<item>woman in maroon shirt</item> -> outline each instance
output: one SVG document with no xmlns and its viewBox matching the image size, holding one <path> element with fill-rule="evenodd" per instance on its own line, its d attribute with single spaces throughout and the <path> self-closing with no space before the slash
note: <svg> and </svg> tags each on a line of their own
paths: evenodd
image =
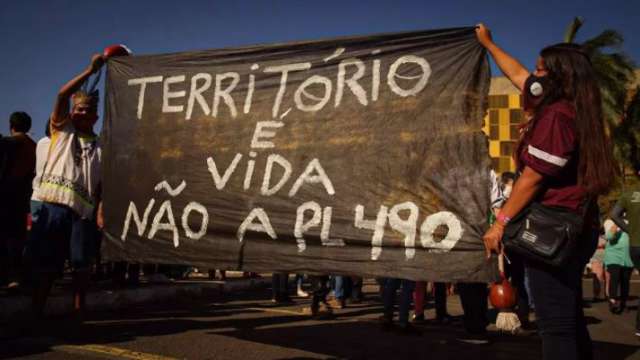
<svg viewBox="0 0 640 360">
<path fill-rule="evenodd" d="M 502 250 L 501 241 L 505 225 L 533 200 L 548 206 L 563 207 L 585 215 L 585 229 L 579 241 L 578 249 L 567 264 L 556 268 L 525 260 L 539 331 L 542 338 L 544 359 L 592 359 L 592 346 L 582 309 L 582 270 L 597 245 L 597 208 L 588 204 L 594 204 L 597 196 L 606 192 L 615 177 L 615 166 L 603 123 L 600 93 L 589 57 L 577 44 L 559 44 L 542 49 L 532 75 L 516 60 L 493 43 L 489 30 L 480 24 L 476 31 L 479 42 L 487 49 L 503 72 L 523 94 L 525 108 L 534 114 L 526 125 L 514 155 L 520 175 L 513 187 L 510 197 L 497 216 L 497 220 L 483 237 L 488 257 Z M 585 206 L 595 211 L 586 211 Z"/>
</svg>

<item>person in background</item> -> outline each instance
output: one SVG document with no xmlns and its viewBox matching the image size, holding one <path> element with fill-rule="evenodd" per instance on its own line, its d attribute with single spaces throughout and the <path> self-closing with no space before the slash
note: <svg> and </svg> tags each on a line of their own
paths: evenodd
<svg viewBox="0 0 640 360">
<path fill-rule="evenodd" d="M 463 325 L 466 333 L 460 335 L 457 339 L 460 342 L 472 345 L 485 345 L 489 344 L 489 338 L 487 334 L 487 328 L 489 321 L 487 317 L 488 307 L 488 299 L 489 291 L 486 283 L 472 282 L 457 283 L 456 288 L 458 292 L 463 310 Z"/>
<path fill-rule="evenodd" d="M 36 317 L 42 317 L 45 304 L 55 278 L 61 272 L 65 258 L 69 257 L 73 272 L 73 308 L 76 319 L 82 320 L 85 304 L 85 297 L 90 275 L 90 270 L 97 253 L 98 227 L 103 225 L 102 212 L 100 197 L 101 161 L 101 151 L 99 142 L 93 128 L 98 118 L 98 93 L 85 93 L 80 88 L 91 75 L 99 70 L 104 63 L 103 56 L 95 54 L 87 68 L 64 85 L 58 93 L 50 119 L 51 141 L 35 198 L 43 203 L 33 215 L 36 220 L 32 225 L 30 243 L 34 272 L 33 310 Z"/>
<path fill-rule="evenodd" d="M 31 223 L 38 221 L 37 216 L 42 205 L 42 200 L 41 202 L 38 196 L 38 192 L 51 141 L 50 122 L 48 118 L 45 127 L 45 136 L 38 141 L 36 145 L 36 155 L 35 176 L 32 183 L 32 194 L 30 202 Z M 24 259 L 29 264 L 25 264 L 24 269 L 25 273 L 24 280 L 29 282 L 33 281 L 31 271 L 32 263 L 31 246 L 30 241 L 27 241 L 25 248 Z"/>
<path fill-rule="evenodd" d="M 487 327 L 489 323 L 487 316 L 488 308 L 488 288 L 486 283 L 473 282 L 457 283 L 457 288 L 463 310 L 463 324 L 466 332 L 456 339 L 464 344 L 479 345 L 485 345 L 489 343 L 489 339 L 487 335 Z M 505 201 L 505 197 L 503 193 L 503 188 L 494 170 L 492 168 L 489 173 L 490 214 L 487 223 L 492 224 L 495 220 L 497 214 Z"/>
<path fill-rule="evenodd" d="M 512 286 L 516 288 L 517 296 L 516 313 L 521 324 L 520 332 L 526 334 L 528 330 L 533 330 L 533 324 L 529 321 L 530 303 L 529 291 L 527 284 L 527 276 L 523 260 L 516 254 L 505 253 L 509 261 L 505 261 L 505 270 L 507 278 L 509 278 Z M 515 181 L 517 177 L 515 173 L 511 172 L 503 172 L 500 177 L 500 185 L 502 192 L 502 196 L 501 207 L 509 198 Z M 500 209 L 495 207 L 493 212 L 497 215 Z"/>
<path fill-rule="evenodd" d="M 303 288 L 304 278 L 304 274 L 296 274 L 295 278 L 296 288 L 296 296 L 304 298 L 309 297 L 309 295 Z"/>
<path fill-rule="evenodd" d="M 629 235 L 629 254 L 635 268 L 640 270 L 640 185 L 634 187 L 629 189 L 623 193 L 611 211 L 610 217 L 617 226 Z M 635 335 L 640 338 L 640 306 L 639 304 L 636 316 L 635 327 Z M 640 180 L 640 161 L 633 164 L 635 173 L 638 180 Z"/>
<path fill-rule="evenodd" d="M 434 282 L 433 287 L 436 315 L 435 319 L 438 324 L 447 325 L 451 323 L 453 319 L 448 313 L 447 308 L 447 284 L 443 282 Z M 424 310 L 425 298 L 427 287 L 427 282 L 423 281 L 416 281 L 415 289 L 413 294 L 414 306 L 414 313 L 412 321 L 415 323 L 421 323 L 425 322 Z"/>
<path fill-rule="evenodd" d="M 489 30 L 481 24 L 476 29 L 478 41 L 486 48 L 502 71 L 521 92 L 525 103 L 536 103 L 532 119 L 526 124 L 514 155 L 520 175 L 515 183 L 510 197 L 501 209 L 495 222 L 483 237 L 487 258 L 502 251 L 502 238 L 508 222 L 535 200 L 545 206 L 560 207 L 581 215 L 584 221 L 583 231 L 578 238 L 578 244 L 563 267 L 550 267 L 524 258 L 532 296 L 534 301 L 537 324 L 542 340 L 543 359 L 588 360 L 593 358 L 592 344 L 582 306 L 582 271 L 597 246 L 599 227 L 598 196 L 609 192 L 616 175 L 616 166 L 607 134 L 602 119 L 601 97 L 595 73 L 588 54 L 579 45 L 564 43 L 542 48 L 533 74 L 493 42 Z"/>
<path fill-rule="evenodd" d="M 336 275 L 332 277 L 334 296 L 333 302 L 330 302 L 331 306 L 335 308 L 342 309 L 346 307 L 346 300 L 351 296 L 352 288 L 351 276 Z"/>
<path fill-rule="evenodd" d="M 363 279 L 362 277 L 352 276 L 351 279 L 351 302 L 355 304 L 361 303 L 364 299 L 364 294 L 362 289 L 363 287 Z"/>
<path fill-rule="evenodd" d="M 605 248 L 604 261 L 607 271 L 610 275 L 609 288 L 609 308 L 612 313 L 616 314 L 620 314 L 624 311 L 629 296 L 630 282 L 632 271 L 634 266 L 630 256 L 629 247 L 629 235 L 610 221 L 612 223 L 607 227 L 605 224 L 605 236 L 607 243 Z"/>
<path fill-rule="evenodd" d="M 604 292 L 604 298 L 609 298 L 609 290 L 608 286 L 609 282 L 609 275 L 605 268 L 604 260 L 605 256 L 605 247 L 607 242 L 605 238 L 605 234 L 601 233 L 598 240 L 598 244 L 596 250 L 590 260 L 590 267 L 592 274 L 592 278 L 593 298 L 592 302 L 596 303 L 602 301 L 601 293 Z M 613 224 L 611 220 L 606 220 L 604 224 L 604 229 L 610 228 L 609 224 Z M 585 304 L 586 307 L 591 305 Z"/>
<path fill-rule="evenodd" d="M 289 273 L 279 272 L 274 272 L 272 275 L 272 302 L 279 305 L 293 303 L 289 295 L 288 283 Z"/>
<path fill-rule="evenodd" d="M 32 118 L 25 112 L 13 112 L 9 118 L 10 137 L 2 140 L 7 151 L 5 168 L 0 179 L 0 216 L 0 286 L 8 283 L 10 287 L 15 287 L 22 268 L 22 257 L 27 235 L 27 217 L 29 213 L 32 181 L 35 173 L 36 151 L 36 144 L 27 133 L 31 128 Z"/>
<path fill-rule="evenodd" d="M 216 280 L 216 272 L 219 271 L 220 273 L 220 280 L 222 281 L 226 281 L 226 270 L 222 270 L 210 269 L 208 271 L 208 276 L 209 280 Z"/>
<path fill-rule="evenodd" d="M 509 198 L 510 197 L 514 182 L 515 182 L 516 178 L 516 174 L 512 172 L 506 171 L 501 174 L 500 178 L 502 194 L 505 200 Z"/>
<path fill-rule="evenodd" d="M 310 315 L 315 318 L 328 317 L 333 316 L 333 311 L 327 300 L 327 296 L 330 291 L 329 282 L 331 278 L 327 275 L 310 275 L 309 279 L 311 283 L 312 295 L 312 300 L 310 308 Z"/>
<path fill-rule="evenodd" d="M 415 281 L 393 278 L 387 278 L 384 283 L 383 296 L 383 304 L 384 312 L 380 320 L 383 329 L 390 329 L 393 325 L 393 315 L 397 292 L 401 287 L 401 292 L 398 307 L 398 327 L 401 332 L 406 334 L 413 335 L 419 334 L 419 331 L 409 323 L 409 312 L 413 293 L 415 286 Z"/>
</svg>

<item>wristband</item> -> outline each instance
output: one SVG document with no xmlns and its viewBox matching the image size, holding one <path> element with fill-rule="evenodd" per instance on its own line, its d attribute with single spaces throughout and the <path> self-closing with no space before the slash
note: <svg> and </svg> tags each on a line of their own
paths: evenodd
<svg viewBox="0 0 640 360">
<path fill-rule="evenodd" d="M 509 217 L 500 212 L 497 216 L 497 221 L 501 222 L 503 225 L 507 225 L 510 222 L 511 218 L 512 217 Z"/>
</svg>

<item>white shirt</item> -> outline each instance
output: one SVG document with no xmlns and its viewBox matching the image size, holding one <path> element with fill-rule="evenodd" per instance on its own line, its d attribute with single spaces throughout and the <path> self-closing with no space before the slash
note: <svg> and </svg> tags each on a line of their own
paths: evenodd
<svg viewBox="0 0 640 360">
<path fill-rule="evenodd" d="M 33 191 L 32 200 L 40 200 L 37 195 L 37 191 L 40 185 L 43 170 L 47 159 L 49 148 L 51 141 L 50 137 L 44 137 L 37 142 L 36 151 L 36 165 L 35 170 L 36 174 L 33 180 Z"/>
<path fill-rule="evenodd" d="M 100 174 L 101 152 L 98 136 L 85 136 L 78 133 L 70 122 L 63 129 L 52 131 L 52 137 L 37 194 L 38 198 L 42 201 L 65 205 L 71 208 L 82 218 L 93 218 L 96 202 L 96 194 L 98 185 L 101 178 Z"/>
</svg>

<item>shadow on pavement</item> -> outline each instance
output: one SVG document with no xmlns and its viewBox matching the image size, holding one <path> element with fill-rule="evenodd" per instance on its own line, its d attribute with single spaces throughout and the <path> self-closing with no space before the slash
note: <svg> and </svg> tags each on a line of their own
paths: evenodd
<svg viewBox="0 0 640 360">
<path fill-rule="evenodd" d="M 232 303 L 219 302 L 215 304 L 188 302 L 132 308 L 126 312 L 93 314 L 84 325 L 75 325 L 67 319 L 53 319 L 4 339 L 0 338 L 0 359 L 45 353 L 58 344 L 103 344 L 122 343 L 140 338 L 179 334 L 200 330 L 197 341 L 208 342 L 212 336 L 225 336 L 252 342 L 306 351 L 334 358 L 363 359 L 408 359 L 412 358 L 480 360 L 485 359 L 499 360 L 503 359 L 532 360 L 541 358 L 539 337 L 535 336 L 519 337 L 490 333 L 491 344 L 481 346 L 462 343 L 456 339 L 466 334 L 460 326 L 439 326 L 431 325 L 420 327 L 421 336 L 402 335 L 395 331 L 382 331 L 372 316 L 362 317 L 381 313 L 379 303 L 366 302 L 337 312 L 333 320 L 316 321 L 298 312 L 309 303 L 308 299 L 296 301 L 295 307 L 277 307 L 269 306 L 267 293 L 256 294 L 234 294 Z M 596 358 L 625 359 L 638 351 L 637 346 L 595 341 L 594 346 Z M 48 339 L 44 342 L 28 342 L 30 338 Z M 590 323 L 601 321 L 592 317 Z M 253 310 L 247 308 L 260 308 L 265 310 Z"/>
</svg>

